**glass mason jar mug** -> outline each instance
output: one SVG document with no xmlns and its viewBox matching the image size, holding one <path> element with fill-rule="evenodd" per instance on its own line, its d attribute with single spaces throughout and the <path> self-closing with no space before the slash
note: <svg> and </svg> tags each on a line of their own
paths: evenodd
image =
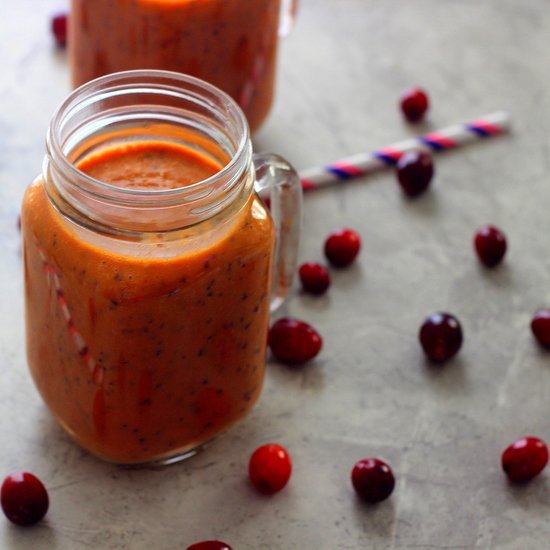
<svg viewBox="0 0 550 550">
<path fill-rule="evenodd" d="M 99 78 L 75 90 L 56 112 L 49 127 L 43 173 L 30 185 L 23 200 L 22 225 L 25 267 L 27 354 L 30 371 L 43 399 L 59 423 L 74 440 L 98 457 L 121 464 L 166 463 L 186 457 L 247 414 L 260 395 L 266 359 L 266 340 L 270 311 L 283 300 L 295 269 L 301 214 L 301 187 L 296 172 L 281 158 L 270 154 L 253 155 L 245 116 L 232 99 L 216 88 L 192 77 L 161 71 L 130 71 Z M 272 215 L 256 194 L 270 189 Z"/>
<path fill-rule="evenodd" d="M 75 87 L 100 76 L 115 72 L 139 69 L 157 69 L 181 72 L 206 80 L 223 90 L 235 99 L 246 114 L 252 132 L 259 127 L 268 114 L 274 95 L 277 52 L 279 37 L 289 32 L 296 9 L 297 0 L 96 0 L 71 0 L 71 17 L 69 43 L 72 78 Z"/>
</svg>

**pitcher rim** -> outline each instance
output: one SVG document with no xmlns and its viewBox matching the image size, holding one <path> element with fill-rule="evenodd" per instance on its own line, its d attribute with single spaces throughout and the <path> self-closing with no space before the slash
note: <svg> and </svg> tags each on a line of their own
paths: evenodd
<svg viewBox="0 0 550 550">
<path fill-rule="evenodd" d="M 147 69 L 123 71 L 102 76 L 86 83 L 73 90 L 57 108 L 51 120 L 46 139 L 47 154 L 58 169 L 73 181 L 75 176 L 86 183 L 88 193 L 106 198 L 114 193 L 122 200 L 131 199 L 169 200 L 196 194 L 198 189 L 214 189 L 220 181 L 237 178 L 251 155 L 250 138 L 250 131 L 243 111 L 230 96 L 210 83 L 186 74 L 163 70 Z M 183 99 L 193 100 L 220 116 L 226 126 L 231 127 L 232 139 L 235 148 L 228 163 L 222 166 L 219 171 L 205 179 L 182 187 L 163 189 L 140 189 L 120 187 L 96 179 L 81 171 L 70 161 L 64 148 L 66 140 L 62 139 L 63 128 L 70 118 L 85 106 L 115 93 L 137 93 L 141 91 L 163 95 L 179 96 Z M 218 104 L 213 103 L 214 98 L 222 102 Z"/>
</svg>

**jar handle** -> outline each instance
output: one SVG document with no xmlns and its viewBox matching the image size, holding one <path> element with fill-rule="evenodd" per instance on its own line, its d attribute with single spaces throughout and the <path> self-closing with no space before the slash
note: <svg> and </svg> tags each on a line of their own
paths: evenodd
<svg viewBox="0 0 550 550">
<path fill-rule="evenodd" d="M 271 311 L 276 310 L 283 302 L 291 286 L 296 268 L 302 221 L 302 186 L 298 175 L 294 168 L 280 156 L 269 153 L 260 153 L 252 155 L 256 173 L 255 189 L 258 194 L 270 193 L 270 211 L 275 224 L 276 234 L 273 269 L 273 277 L 271 297 Z"/>
<path fill-rule="evenodd" d="M 281 0 L 280 22 L 279 25 L 279 36 L 284 37 L 289 34 L 293 27 L 298 5 L 298 0 Z"/>
</svg>

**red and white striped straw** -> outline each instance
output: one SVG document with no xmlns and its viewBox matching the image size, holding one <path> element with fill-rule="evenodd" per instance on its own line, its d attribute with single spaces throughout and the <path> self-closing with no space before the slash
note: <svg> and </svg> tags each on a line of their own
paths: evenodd
<svg viewBox="0 0 550 550">
<path fill-rule="evenodd" d="M 418 150 L 429 152 L 438 152 L 452 149 L 480 139 L 500 134 L 509 129 L 510 117 L 506 111 L 499 111 L 466 123 L 452 126 L 414 138 L 408 139 L 369 153 L 360 153 L 337 161 L 329 165 L 307 169 L 299 172 L 300 177 L 304 191 L 306 191 L 337 182 L 363 176 L 387 167 L 394 166 L 405 151 Z"/>
<path fill-rule="evenodd" d="M 103 368 L 94 360 L 86 343 L 80 333 L 77 329 L 73 320 L 60 282 L 61 278 L 54 267 L 50 265 L 41 246 L 36 243 L 43 265 L 44 271 L 49 281 L 53 283 L 58 304 L 67 323 L 67 328 L 80 356 L 89 369 L 92 374 L 92 379 L 97 383 L 102 383 L 103 379 Z"/>
</svg>

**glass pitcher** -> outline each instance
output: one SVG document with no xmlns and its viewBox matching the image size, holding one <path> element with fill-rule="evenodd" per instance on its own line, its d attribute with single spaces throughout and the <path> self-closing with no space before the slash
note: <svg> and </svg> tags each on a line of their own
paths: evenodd
<svg viewBox="0 0 550 550">
<path fill-rule="evenodd" d="M 281 303 L 291 283 L 296 262 L 301 216 L 301 186 L 296 172 L 281 158 L 270 154 L 253 155 L 246 118 L 234 101 L 220 90 L 191 76 L 161 71 L 128 71 L 102 77 L 75 90 L 54 114 L 47 136 L 47 151 L 41 175 L 29 186 L 23 201 L 22 224 L 25 273 L 27 352 L 29 367 L 40 394 L 58 422 L 74 440 L 98 457 L 121 464 L 168 463 L 189 455 L 245 416 L 260 396 L 263 381 L 270 310 Z M 271 214 L 256 193 L 271 192 Z"/>
<path fill-rule="evenodd" d="M 265 119 L 272 105 L 275 83 L 277 50 L 279 37 L 289 32 L 296 12 L 296 0 L 93 0 L 72 0 L 69 43 L 72 77 L 74 87 L 105 74 L 134 69 L 160 69 L 185 73 L 210 82 L 233 97 L 246 114 L 251 130 L 255 131 Z"/>
</svg>

